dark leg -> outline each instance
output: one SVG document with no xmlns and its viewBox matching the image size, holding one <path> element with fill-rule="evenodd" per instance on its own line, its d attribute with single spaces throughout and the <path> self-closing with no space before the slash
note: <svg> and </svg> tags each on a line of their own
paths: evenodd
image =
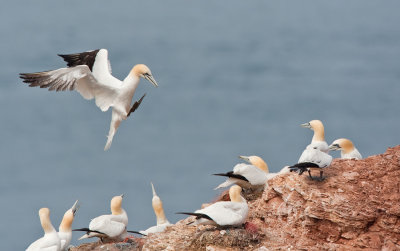
<svg viewBox="0 0 400 251">
<path fill-rule="evenodd" d="M 135 111 L 140 105 L 143 99 L 146 95 L 146 92 L 139 100 L 134 103 L 127 115 L 127 117 L 129 117 L 131 113 Z"/>
<path fill-rule="evenodd" d="M 319 180 L 321 181 L 324 180 L 323 173 L 322 169 L 321 171 L 320 169 L 320 176 Z"/>
<path fill-rule="evenodd" d="M 310 168 L 309 170 L 308 168 L 308 172 L 310 179 L 314 180 L 312 179 L 314 179 L 312 175 L 311 174 Z"/>
</svg>

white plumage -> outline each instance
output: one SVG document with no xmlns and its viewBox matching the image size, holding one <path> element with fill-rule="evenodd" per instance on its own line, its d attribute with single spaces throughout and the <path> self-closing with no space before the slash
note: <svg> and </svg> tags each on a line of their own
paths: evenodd
<svg viewBox="0 0 400 251">
<path fill-rule="evenodd" d="M 61 223 L 60 223 L 58 235 L 60 239 L 61 243 L 61 250 L 64 251 L 68 250 L 68 247 L 70 243 L 72 236 L 72 231 L 71 226 L 74 219 L 75 214 L 79 206 L 78 205 L 78 199 L 71 208 L 65 212 Z"/>
<path fill-rule="evenodd" d="M 190 224 L 199 225 L 207 225 L 230 226 L 235 226 L 240 225 L 244 223 L 247 217 L 248 213 L 248 206 L 246 201 L 240 194 L 242 189 L 239 185 L 235 185 L 230 188 L 229 193 L 231 201 L 223 201 L 217 202 L 203 209 L 196 210 L 194 213 L 186 213 L 184 212 L 179 214 L 184 214 L 196 216 L 196 220 Z"/>
<path fill-rule="evenodd" d="M 123 195 L 115 196 L 111 201 L 111 210 L 112 214 L 99 216 L 91 220 L 89 224 L 89 229 L 78 229 L 74 231 L 87 231 L 86 234 L 79 238 L 79 240 L 87 238 L 97 237 L 102 238 L 122 238 L 121 235 L 126 234 L 126 227 L 128 223 L 128 217 L 124 209 L 121 207 Z"/>
<path fill-rule="evenodd" d="M 97 106 L 104 112 L 112 106 L 112 115 L 108 137 L 104 150 L 110 149 L 113 137 L 123 119 L 124 121 L 140 104 L 141 100 L 137 102 L 131 107 L 132 98 L 139 83 L 140 77 L 147 78 L 154 86 L 158 86 L 152 75 L 150 70 L 146 65 L 140 64 L 134 66 L 126 78 L 122 81 L 112 76 L 108 56 L 108 51 L 103 49 L 80 53 L 67 55 L 59 55 L 67 62 L 69 67 L 50 71 L 34 73 L 25 73 L 19 74 L 25 83 L 29 83 L 31 87 L 38 86 L 52 90 L 58 91 L 75 90 L 81 94 L 86 99 L 94 99 Z"/>
<path fill-rule="evenodd" d="M 234 166 L 233 171 L 225 173 L 213 174 L 219 176 L 225 176 L 229 178 L 214 189 L 217 189 L 227 187 L 233 184 L 237 184 L 244 188 L 252 188 L 265 185 L 266 181 L 270 178 L 274 177 L 274 174 L 270 174 L 268 171 L 268 167 L 264 160 L 257 156 L 240 156 L 238 157 L 246 161 L 251 164 L 240 163 Z"/>
<path fill-rule="evenodd" d="M 50 220 L 50 210 L 47 208 L 41 208 L 39 211 L 39 215 L 41 224 L 45 234 L 44 235 L 43 237 L 37 240 L 30 245 L 26 250 L 27 251 L 60 251 L 61 249 L 61 244 L 60 239 L 57 233 Z"/>
<path fill-rule="evenodd" d="M 332 160 L 332 156 L 326 153 L 321 151 L 317 148 L 312 146 L 313 145 L 308 145 L 302 154 L 303 158 L 303 161 L 298 163 L 303 163 L 308 162 L 316 164 L 319 168 L 323 168 L 327 167 L 331 164 Z"/>
<path fill-rule="evenodd" d="M 329 152 L 329 147 L 326 141 L 325 140 L 325 134 L 324 127 L 323 123 L 319 120 L 311 120 L 311 121 L 307 123 L 301 124 L 302 127 L 307 128 L 308 128 L 314 131 L 313 137 L 309 146 L 316 148 L 321 151 L 327 153 Z M 303 156 L 300 156 L 298 163 L 299 162 L 304 162 Z"/>
<path fill-rule="evenodd" d="M 358 159 L 356 160 L 362 159 L 362 156 L 354 145 L 352 141 L 348 139 L 342 138 L 334 141 L 329 147 L 330 150 L 340 150 L 341 152 L 341 158 L 344 159 Z"/>
<path fill-rule="evenodd" d="M 157 195 L 153 184 L 151 182 L 153 196 L 152 201 L 152 206 L 156 216 L 157 222 L 157 224 L 145 230 L 140 231 L 141 234 L 147 235 L 151 233 L 154 233 L 163 232 L 168 226 L 172 225 L 167 219 L 165 215 L 162 202 L 158 195 Z"/>
<path fill-rule="evenodd" d="M 302 154 L 302 162 L 298 162 L 298 163 L 294 165 L 289 167 L 290 171 L 298 171 L 300 175 L 304 172 L 307 171 L 311 179 L 315 179 L 311 176 L 310 168 L 318 168 L 320 171 L 320 175 L 319 179 L 323 180 L 323 175 L 322 177 L 323 172 L 322 168 L 326 168 L 327 167 L 331 164 L 332 160 L 332 156 L 324 152 L 320 151 L 317 147 L 313 146 L 311 144 L 306 147 Z"/>
</svg>

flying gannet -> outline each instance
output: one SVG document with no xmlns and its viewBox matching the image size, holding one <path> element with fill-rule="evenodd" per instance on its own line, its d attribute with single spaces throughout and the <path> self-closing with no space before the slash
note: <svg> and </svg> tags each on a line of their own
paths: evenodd
<svg viewBox="0 0 400 251">
<path fill-rule="evenodd" d="M 240 159 L 244 160 L 250 164 L 240 163 L 234 166 L 233 171 L 225 173 L 219 173 L 213 175 L 229 177 L 229 178 L 214 189 L 217 189 L 227 187 L 233 184 L 237 184 L 245 189 L 258 187 L 260 186 L 264 186 L 269 177 L 269 171 L 268 166 L 263 159 L 257 156 L 239 156 Z"/>
<path fill-rule="evenodd" d="M 330 150 L 341 150 L 341 158 L 344 159 L 358 159 L 356 160 L 362 159 L 362 155 L 359 152 L 355 147 L 353 143 L 349 139 L 343 138 L 342 138 L 335 140 L 329 147 Z"/>
<path fill-rule="evenodd" d="M 50 220 L 50 210 L 47 208 L 41 208 L 39 211 L 39 215 L 41 224 L 44 231 L 44 236 L 41 238 L 32 243 L 26 250 L 27 251 L 41 251 L 45 250 L 52 251 L 60 251 L 61 249 L 61 244 L 60 239 L 57 233 Z"/>
<path fill-rule="evenodd" d="M 112 197 L 111 204 L 111 214 L 107 215 L 102 215 L 92 219 L 88 228 L 75 229 L 71 231 L 84 231 L 87 233 L 78 239 L 80 240 L 87 238 L 97 237 L 101 239 L 121 239 L 125 238 L 126 231 L 126 227 L 128 223 L 128 217 L 124 209 L 121 207 L 122 203 L 123 195 Z"/>
<path fill-rule="evenodd" d="M 143 64 L 138 64 L 134 66 L 126 78 L 122 81 L 116 78 L 111 75 L 111 67 L 108 58 L 108 52 L 105 48 L 96 50 L 73 54 L 63 55 L 58 54 L 67 62 L 67 68 L 62 68 L 55 70 L 33 73 L 21 73 L 20 77 L 31 87 L 39 86 L 41 88 L 48 88 L 49 91 L 56 91 L 77 90 L 82 96 L 82 97 L 89 100 L 94 98 L 97 106 L 104 112 L 112 106 L 112 115 L 108 137 L 104 150 L 108 150 L 111 145 L 113 137 L 117 130 L 122 120 L 125 120 L 133 111 L 137 109 L 145 95 L 131 107 L 131 102 L 141 76 L 149 81 L 156 87 L 158 86 L 149 68 Z"/>
<path fill-rule="evenodd" d="M 298 163 L 294 165 L 289 167 L 289 168 L 292 173 L 294 171 L 299 173 L 300 176 L 303 172 L 308 171 L 309 175 L 311 179 L 315 179 L 314 178 L 311 174 L 310 168 L 318 168 L 320 171 L 320 175 L 319 180 L 323 180 L 323 172 L 322 168 L 326 168 L 327 167 L 331 164 L 332 160 L 332 156 L 326 153 L 319 150 L 317 146 L 312 146 L 312 144 L 311 144 L 306 147 L 302 154 L 302 162 L 298 162 Z"/>
<path fill-rule="evenodd" d="M 307 123 L 301 124 L 302 127 L 309 128 L 314 131 L 314 134 L 312 140 L 310 144 L 312 147 L 316 147 L 321 151 L 327 153 L 329 152 L 329 148 L 327 143 L 325 140 L 323 123 L 319 120 L 313 120 Z M 304 158 L 308 158 L 305 156 L 301 155 L 298 162 L 304 162 Z"/>
<path fill-rule="evenodd" d="M 165 227 L 172 225 L 167 219 L 165 215 L 162 202 L 158 195 L 156 194 L 153 183 L 151 183 L 153 196 L 152 201 L 152 205 L 157 221 L 157 225 L 149 228 L 139 232 L 142 234 L 147 235 L 151 233 L 155 233 L 162 232 L 167 228 Z"/>
<path fill-rule="evenodd" d="M 72 236 L 72 231 L 71 226 L 73 222 L 75 214 L 79 207 L 78 204 L 78 199 L 70 209 L 66 211 L 60 224 L 59 229 L 58 235 L 60 239 L 61 243 L 61 250 L 64 251 L 68 250 L 68 247 L 70 243 Z"/>
<path fill-rule="evenodd" d="M 246 201 L 240 194 L 242 189 L 239 185 L 233 185 L 229 190 L 229 194 L 231 201 L 220 201 L 213 204 L 203 209 L 197 210 L 193 213 L 187 212 L 180 212 L 176 214 L 184 214 L 189 215 L 196 216 L 195 221 L 188 224 L 201 225 L 231 226 L 236 226 L 240 225 L 244 223 L 247 217 L 248 213 L 248 206 Z"/>
</svg>

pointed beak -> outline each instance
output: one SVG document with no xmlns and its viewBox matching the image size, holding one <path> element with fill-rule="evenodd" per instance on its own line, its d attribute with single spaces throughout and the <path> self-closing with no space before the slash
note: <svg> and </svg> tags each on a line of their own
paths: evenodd
<svg viewBox="0 0 400 251">
<path fill-rule="evenodd" d="M 341 147 L 337 144 L 333 144 L 329 146 L 329 150 L 333 151 L 341 149 L 339 148 Z"/>
<path fill-rule="evenodd" d="M 76 201 L 72 207 L 71 210 L 72 210 L 74 217 L 77 210 L 78 210 L 80 206 L 78 204 L 78 200 L 76 200 Z"/>
<path fill-rule="evenodd" d="M 148 74 L 144 74 L 143 77 L 153 84 L 155 87 L 158 87 L 158 85 L 156 81 L 152 75 Z"/>
<path fill-rule="evenodd" d="M 239 158 L 247 162 L 249 162 L 250 161 L 248 156 L 238 156 Z"/>
<path fill-rule="evenodd" d="M 123 198 L 124 196 L 124 194 L 119 195 Z"/>
<path fill-rule="evenodd" d="M 153 197 L 158 195 L 156 194 L 154 186 L 152 182 L 151 183 L 152 191 L 153 195 Z"/>
<path fill-rule="evenodd" d="M 311 126 L 309 122 L 307 123 L 302 124 L 299 126 L 306 128 L 311 128 Z"/>
</svg>

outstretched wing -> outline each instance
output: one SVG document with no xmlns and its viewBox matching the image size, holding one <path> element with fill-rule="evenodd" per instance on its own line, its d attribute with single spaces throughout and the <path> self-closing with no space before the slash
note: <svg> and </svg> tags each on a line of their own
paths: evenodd
<svg viewBox="0 0 400 251">
<path fill-rule="evenodd" d="M 102 111 L 106 111 L 109 107 L 113 105 L 113 102 L 116 96 L 116 88 L 110 85 L 105 85 L 97 81 L 87 65 L 79 65 L 67 68 L 61 68 L 56 70 L 33 73 L 21 73 L 20 78 L 31 87 L 39 86 L 41 88 L 48 88 L 50 92 L 54 90 L 57 91 L 76 90 L 86 99 L 96 99 L 96 104 Z"/>
<path fill-rule="evenodd" d="M 58 56 L 62 57 L 67 64 L 68 67 L 73 67 L 79 65 L 87 65 L 91 71 L 93 70 L 93 66 L 95 62 L 96 58 L 97 55 L 100 50 L 107 52 L 108 51 L 104 49 L 95 49 L 97 50 L 88 51 L 80 53 L 68 54 L 58 54 Z M 111 74 L 111 66 L 109 61 L 107 58 L 107 64 L 109 73 Z"/>
</svg>

